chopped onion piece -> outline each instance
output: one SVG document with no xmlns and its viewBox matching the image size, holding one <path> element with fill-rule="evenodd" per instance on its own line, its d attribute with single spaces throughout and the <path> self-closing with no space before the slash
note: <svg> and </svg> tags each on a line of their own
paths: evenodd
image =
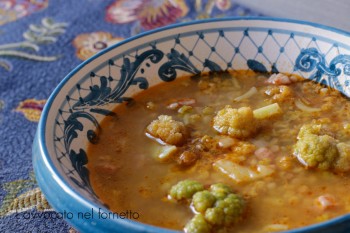
<svg viewBox="0 0 350 233">
<path fill-rule="evenodd" d="M 247 168 L 230 161 L 229 160 L 221 159 L 214 163 L 214 167 L 215 167 L 223 173 L 227 175 L 231 178 L 237 182 L 241 182 L 248 181 L 251 179 L 251 174 L 252 176 L 250 169 Z"/>
<path fill-rule="evenodd" d="M 295 103 L 296 107 L 303 111 L 308 112 L 316 112 L 322 110 L 319 108 L 310 107 L 306 105 L 301 101 L 299 99 L 295 101 Z"/>
<path fill-rule="evenodd" d="M 172 145 L 173 146 L 165 145 L 167 146 L 163 146 L 158 156 L 159 159 L 164 160 L 168 159 L 177 151 L 177 147 Z"/>
<path fill-rule="evenodd" d="M 253 111 L 253 114 L 255 118 L 260 119 L 265 119 L 282 113 L 282 110 L 278 104 L 279 103 L 273 103 L 275 104 L 268 105 L 257 109 Z"/>
<path fill-rule="evenodd" d="M 170 103 L 167 106 L 168 110 L 169 109 L 175 110 L 183 106 L 194 106 L 196 104 L 196 100 L 192 98 L 183 98 L 179 99 L 172 99 Z"/>
<path fill-rule="evenodd" d="M 233 100 L 238 102 L 244 99 L 250 98 L 252 96 L 257 93 L 257 91 L 256 87 L 253 87 L 250 89 L 244 94 L 235 98 L 235 99 Z"/>
<path fill-rule="evenodd" d="M 272 224 L 268 225 L 264 227 L 264 231 L 271 232 L 275 232 L 284 231 L 289 229 L 288 225 L 282 224 Z"/>
<path fill-rule="evenodd" d="M 236 88 L 241 88 L 241 86 L 237 79 L 235 78 L 232 79 L 233 83 L 233 86 Z"/>
<path fill-rule="evenodd" d="M 219 139 L 218 142 L 219 147 L 224 148 L 228 148 L 234 145 L 235 144 L 235 140 L 229 137 L 223 137 Z"/>
<path fill-rule="evenodd" d="M 216 161 L 213 165 L 214 167 L 224 174 L 229 176 L 232 179 L 238 183 L 243 182 L 247 182 L 264 177 L 271 175 L 274 171 L 274 169 L 268 166 L 262 165 L 258 165 L 257 167 L 257 171 L 255 171 L 247 167 L 240 165 L 229 160 L 223 159 Z"/>
<path fill-rule="evenodd" d="M 179 106 L 179 104 L 177 103 L 172 103 L 167 106 L 168 109 L 172 109 L 173 110 L 178 108 Z"/>
<path fill-rule="evenodd" d="M 257 170 L 259 173 L 259 177 L 257 178 L 268 176 L 272 174 L 273 174 L 274 170 L 272 167 L 264 165 L 257 165 Z"/>
</svg>

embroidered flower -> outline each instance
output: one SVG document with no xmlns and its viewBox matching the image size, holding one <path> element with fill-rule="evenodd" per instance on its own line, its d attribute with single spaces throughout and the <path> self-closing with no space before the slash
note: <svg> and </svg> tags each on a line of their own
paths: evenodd
<svg viewBox="0 0 350 233">
<path fill-rule="evenodd" d="M 176 22 L 176 20 L 185 16 L 186 16 L 189 10 L 187 5 L 184 0 L 120 0 L 114 2 L 107 8 L 106 15 L 106 21 L 117 24 L 121 24 L 128 23 L 136 21 L 140 22 L 141 27 L 147 30 L 167 25 Z"/>
<path fill-rule="evenodd" d="M 38 122 L 40 118 L 43 108 L 46 102 L 46 100 L 27 99 L 27 100 L 20 102 L 19 106 L 17 107 L 15 111 L 17 111 L 23 113 L 25 117 L 29 120 L 34 122 Z"/>
<path fill-rule="evenodd" d="M 222 11 L 225 11 L 231 8 L 231 0 L 215 0 L 215 3 L 216 7 Z"/>
<path fill-rule="evenodd" d="M 49 0 L 1 0 L 0 3 L 0 25 L 6 24 L 7 23 L 29 15 L 36 12 L 46 8 L 48 5 Z"/>
<path fill-rule="evenodd" d="M 73 42 L 74 47 L 78 48 L 76 54 L 79 59 L 84 60 L 88 59 L 88 58 L 111 45 L 121 41 L 125 38 L 115 37 L 113 37 L 111 33 L 105 32 L 92 32 L 94 33 L 81 34 L 76 37 Z"/>
</svg>

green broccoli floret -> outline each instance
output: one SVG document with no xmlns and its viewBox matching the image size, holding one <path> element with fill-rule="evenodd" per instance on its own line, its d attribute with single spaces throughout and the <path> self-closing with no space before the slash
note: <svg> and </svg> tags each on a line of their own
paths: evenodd
<svg viewBox="0 0 350 233">
<path fill-rule="evenodd" d="M 339 143 L 335 138 L 331 136 L 329 131 L 327 131 L 325 126 L 320 124 L 308 124 L 301 127 L 298 136 L 298 140 L 294 148 L 294 154 L 298 159 L 301 163 L 308 167 L 321 169 L 322 170 L 333 170 L 339 172 L 344 172 L 350 170 L 350 146 L 344 143 Z"/>
<path fill-rule="evenodd" d="M 223 225 L 223 224 L 225 221 L 225 216 L 224 211 L 223 209 L 214 207 L 215 208 L 210 208 L 206 210 L 205 214 L 205 218 L 210 224 L 215 225 Z"/>
<path fill-rule="evenodd" d="M 210 186 L 210 191 L 217 199 L 221 199 L 225 198 L 228 194 L 232 193 L 232 189 L 228 186 L 224 184 L 220 183 L 218 183 Z"/>
<path fill-rule="evenodd" d="M 195 215 L 186 225 L 184 229 L 186 233 L 211 233 L 214 225 L 216 230 L 225 230 L 225 227 L 228 227 L 242 219 L 243 213 L 245 209 L 245 201 L 241 196 L 234 194 L 229 186 L 221 183 L 211 185 L 209 190 L 204 190 L 203 185 L 195 181 L 189 180 L 184 180 L 173 186 L 170 191 L 170 196 L 174 199 L 179 200 L 192 198 L 192 207 L 194 207 L 193 211 Z"/>
<path fill-rule="evenodd" d="M 184 229 L 185 232 L 188 233 L 210 233 L 211 231 L 211 226 L 205 219 L 202 214 L 196 214 L 186 225 Z"/>
<path fill-rule="evenodd" d="M 192 203 L 192 204 L 196 211 L 203 213 L 209 208 L 213 206 L 216 201 L 216 197 L 210 192 L 206 190 L 195 193 L 193 196 Z"/>
<path fill-rule="evenodd" d="M 215 203 L 215 207 L 207 209 L 205 213 L 205 219 L 210 223 L 214 225 L 228 226 L 233 224 L 239 221 L 241 218 L 245 208 L 245 202 L 243 198 L 238 195 L 232 193 L 227 195 L 224 199 L 220 200 L 219 200 Z"/>
<path fill-rule="evenodd" d="M 196 181 L 190 180 L 183 180 L 185 181 L 181 181 L 172 187 L 170 191 L 170 195 L 173 199 L 178 200 L 185 199 L 189 199 L 197 192 L 204 190 L 204 188 L 202 184 Z"/>
<path fill-rule="evenodd" d="M 241 219 L 243 213 L 245 209 L 245 202 L 243 198 L 237 194 L 231 193 L 223 200 L 223 202 L 217 204 L 217 207 L 225 209 L 224 210 L 224 212 L 227 217 L 226 216 L 226 220 L 225 224 L 232 224 L 232 223 L 237 221 L 237 220 Z"/>
</svg>

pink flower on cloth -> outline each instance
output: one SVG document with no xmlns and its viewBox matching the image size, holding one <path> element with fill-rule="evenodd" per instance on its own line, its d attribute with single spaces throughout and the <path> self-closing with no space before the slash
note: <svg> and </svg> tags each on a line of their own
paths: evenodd
<svg viewBox="0 0 350 233">
<path fill-rule="evenodd" d="M 215 0 L 215 3 L 216 7 L 222 11 L 225 11 L 231 8 L 231 0 Z"/>
<path fill-rule="evenodd" d="M 6 24 L 7 23 L 32 14 L 43 9 L 47 8 L 49 0 L 0 0 L 0 25 Z"/>
<path fill-rule="evenodd" d="M 78 35 L 74 40 L 73 42 L 74 48 L 75 46 L 77 50 L 76 54 L 79 59 L 84 60 L 88 59 L 88 58 L 111 45 L 121 41 L 125 38 L 115 37 L 113 37 L 111 33 L 105 32 L 93 32 L 91 33 L 87 33 Z"/>
<path fill-rule="evenodd" d="M 117 24 L 121 24 L 139 21 L 142 27 L 147 30 L 167 25 L 176 22 L 176 20 L 183 17 L 187 15 L 189 10 L 187 5 L 184 0 L 118 0 L 113 3 L 107 7 L 106 14 L 106 21 Z"/>
</svg>

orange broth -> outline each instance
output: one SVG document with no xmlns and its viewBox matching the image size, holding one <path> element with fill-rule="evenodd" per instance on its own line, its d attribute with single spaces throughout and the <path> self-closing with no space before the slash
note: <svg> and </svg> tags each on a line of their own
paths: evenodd
<svg viewBox="0 0 350 233">
<path fill-rule="evenodd" d="M 90 179 L 95 192 L 108 208 L 117 213 L 129 210 L 139 214 L 137 221 L 170 229 L 181 230 L 194 214 L 187 204 L 169 200 L 168 195 L 170 188 L 179 181 L 186 179 L 196 180 L 206 185 L 221 182 L 231 186 L 234 191 L 243 196 L 247 204 L 247 211 L 242 221 L 227 229 L 228 233 L 269 232 L 297 228 L 327 220 L 350 212 L 349 174 L 310 168 L 300 163 L 293 154 L 293 148 L 297 141 L 297 136 L 302 125 L 312 122 L 333 125 L 336 139 L 343 142 L 350 142 L 350 101 L 338 92 L 315 83 L 295 77 L 293 83 L 286 85 L 266 84 L 268 76 L 242 71 L 229 74 L 217 74 L 203 75 L 199 78 L 181 77 L 170 83 L 161 83 L 133 97 L 134 101 L 130 105 L 120 104 L 114 110 L 117 116 L 108 116 L 102 121 L 98 144 L 89 144 L 88 152 Z M 265 119 L 260 122 L 258 131 L 252 136 L 244 139 L 234 139 L 234 145 L 226 148 L 220 147 L 220 140 L 229 136 L 220 134 L 213 129 L 213 118 L 218 111 L 228 105 L 234 108 L 249 106 L 253 109 L 257 109 L 277 102 L 282 110 L 281 114 Z M 158 141 L 146 136 L 145 131 L 147 126 L 160 115 L 168 115 L 185 124 L 190 133 L 185 144 L 181 146 L 180 151 L 164 161 L 157 157 L 164 145 Z M 250 169 L 255 169 L 258 164 L 268 166 L 273 170 L 271 174 L 250 180 L 237 181 L 213 166 L 216 161 L 223 158 Z M 194 151 L 198 155 L 195 160 L 188 163 L 179 160 L 179 154 L 187 150 Z M 253 86 L 258 91 L 247 98 L 235 102 L 235 98 L 248 92 Z M 326 207 L 319 203 L 319 197 L 330 196 L 332 204 Z M 297 100 L 315 111 L 306 111 L 296 105 Z M 182 113 L 179 108 L 187 103 L 192 106 Z"/>
</svg>

